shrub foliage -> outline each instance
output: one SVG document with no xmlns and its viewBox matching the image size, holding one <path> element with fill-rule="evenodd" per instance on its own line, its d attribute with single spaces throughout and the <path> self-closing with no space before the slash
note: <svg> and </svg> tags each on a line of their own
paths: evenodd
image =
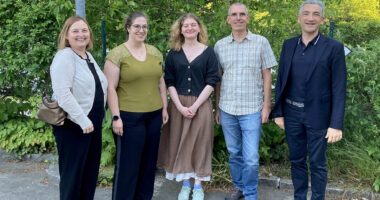
<svg viewBox="0 0 380 200">
<path fill-rule="evenodd" d="M 59 31 L 67 17 L 75 14 L 74 1 L 58 0 L 45 1 L 39 0 L 0 0 L 0 49 L 1 53 L 0 62 L 0 148 L 21 154 L 54 151 L 54 140 L 49 127 L 35 119 L 36 106 L 40 99 L 42 91 L 49 87 L 48 68 L 56 50 L 56 42 Z M 380 128 L 379 70 L 380 46 L 378 31 L 380 25 L 379 0 L 368 0 L 365 5 L 356 0 L 334 0 L 327 3 L 327 23 L 322 28 L 322 32 L 327 35 L 329 30 L 329 22 L 335 21 L 334 36 L 355 51 L 347 58 L 348 71 L 347 111 L 343 142 L 331 146 L 329 152 L 330 170 L 349 176 L 353 174 L 361 176 L 364 184 L 371 185 L 378 192 L 380 185 Z M 149 25 L 148 43 L 155 45 L 165 54 L 168 49 L 168 36 L 171 24 L 183 13 L 194 12 L 207 26 L 211 46 L 219 39 L 231 33 L 226 21 L 227 11 L 230 1 L 218 0 L 199 0 L 191 1 L 153 0 L 135 1 L 113 0 L 95 0 L 87 3 L 87 17 L 95 36 L 95 44 L 92 52 L 101 66 L 103 61 L 101 39 L 101 21 L 106 21 L 107 47 L 110 49 L 125 41 L 126 34 L 123 28 L 124 19 L 129 12 L 137 10 L 146 12 L 150 18 Z M 299 30 L 296 20 L 299 5 L 301 1 L 280 1 L 276 0 L 258 1 L 241 1 L 248 6 L 250 17 L 249 27 L 252 32 L 260 34 L 268 38 L 277 57 L 284 39 L 297 35 Z M 284 133 L 272 123 L 264 125 L 260 147 L 261 163 L 281 162 L 287 159 L 287 150 Z M 109 112 L 104 123 L 102 166 L 113 163 L 114 149 Z M 220 126 L 216 126 L 214 152 L 215 156 L 214 161 L 220 169 L 221 163 L 226 163 L 225 146 Z M 365 159 L 372 168 L 359 167 L 363 161 L 352 158 Z M 359 13 L 369 13 L 365 18 Z"/>
</svg>

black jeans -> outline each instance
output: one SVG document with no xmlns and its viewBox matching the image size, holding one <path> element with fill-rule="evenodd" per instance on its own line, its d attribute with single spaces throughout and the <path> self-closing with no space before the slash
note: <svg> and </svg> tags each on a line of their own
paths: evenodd
<svg viewBox="0 0 380 200">
<path fill-rule="evenodd" d="M 291 164 L 291 173 L 294 190 L 294 200 L 307 200 L 308 182 L 307 156 L 309 158 L 310 166 L 312 196 L 310 200 L 323 200 L 325 195 L 325 191 L 327 183 L 327 164 L 326 157 L 327 141 L 325 138 L 327 129 L 317 130 L 311 128 L 305 120 L 305 113 L 302 108 L 284 103 L 284 114 L 286 138 L 289 149 L 289 157 Z"/>
<path fill-rule="evenodd" d="M 152 199 L 153 194 L 156 166 L 162 121 L 162 109 L 154 111 L 141 113 L 120 111 L 120 116 L 123 122 L 123 136 L 115 135 L 114 136 L 117 151 L 112 196 L 112 200 L 148 200 Z"/>
</svg>

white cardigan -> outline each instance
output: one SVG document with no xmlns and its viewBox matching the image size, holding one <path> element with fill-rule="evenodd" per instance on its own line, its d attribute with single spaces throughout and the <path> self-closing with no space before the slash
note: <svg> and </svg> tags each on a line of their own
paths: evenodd
<svg viewBox="0 0 380 200">
<path fill-rule="evenodd" d="M 68 118 L 77 124 L 83 129 L 88 127 L 91 123 L 90 119 L 87 116 L 91 110 L 93 105 L 95 94 L 95 80 L 85 60 L 80 58 L 71 48 L 67 47 L 58 51 L 56 54 L 50 67 L 50 72 L 53 90 L 53 98 L 57 100 L 60 107 L 68 113 Z M 100 80 L 104 94 L 104 103 L 106 103 L 107 95 L 107 79 L 90 53 L 88 51 L 87 53 L 92 63 L 94 63 L 95 68 Z"/>
</svg>

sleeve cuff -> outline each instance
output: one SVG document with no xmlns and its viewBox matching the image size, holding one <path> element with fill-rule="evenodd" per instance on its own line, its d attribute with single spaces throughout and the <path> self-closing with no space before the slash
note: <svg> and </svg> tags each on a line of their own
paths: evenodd
<svg viewBox="0 0 380 200">
<path fill-rule="evenodd" d="M 91 125 L 92 123 L 90 119 L 86 116 L 84 116 L 79 119 L 75 120 L 76 123 L 83 129 L 84 129 Z"/>
</svg>

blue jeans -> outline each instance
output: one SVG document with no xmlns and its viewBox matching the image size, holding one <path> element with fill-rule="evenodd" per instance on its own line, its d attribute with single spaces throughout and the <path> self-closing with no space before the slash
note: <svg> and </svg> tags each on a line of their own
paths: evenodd
<svg viewBox="0 0 380 200">
<path fill-rule="evenodd" d="M 259 178 L 259 146 L 261 130 L 261 112 L 245 115 L 232 115 L 220 110 L 220 119 L 229 155 L 229 162 L 233 184 L 241 191 L 242 191 L 246 200 L 257 200 L 257 190 Z"/>
</svg>

